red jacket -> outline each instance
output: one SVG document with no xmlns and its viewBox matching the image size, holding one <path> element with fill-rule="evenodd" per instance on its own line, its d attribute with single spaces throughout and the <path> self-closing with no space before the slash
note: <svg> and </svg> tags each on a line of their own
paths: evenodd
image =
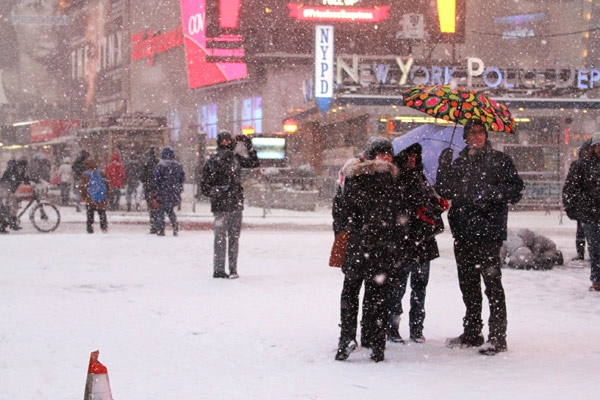
<svg viewBox="0 0 600 400">
<path fill-rule="evenodd" d="M 114 153 L 111 157 L 111 162 L 105 167 L 105 172 L 109 179 L 111 188 L 121 188 L 127 176 L 125 170 L 124 166 L 120 162 L 120 157 L 118 153 Z"/>
</svg>

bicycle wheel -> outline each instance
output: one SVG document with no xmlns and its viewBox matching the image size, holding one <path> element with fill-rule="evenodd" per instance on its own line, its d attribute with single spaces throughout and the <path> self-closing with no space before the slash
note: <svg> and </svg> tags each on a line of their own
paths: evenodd
<svg viewBox="0 0 600 400">
<path fill-rule="evenodd" d="M 60 222 L 60 214 L 57 208 L 53 205 L 45 202 L 41 202 L 34 207 L 30 214 L 30 219 L 35 228 L 39 231 L 47 233 L 55 230 L 58 226 Z"/>
</svg>

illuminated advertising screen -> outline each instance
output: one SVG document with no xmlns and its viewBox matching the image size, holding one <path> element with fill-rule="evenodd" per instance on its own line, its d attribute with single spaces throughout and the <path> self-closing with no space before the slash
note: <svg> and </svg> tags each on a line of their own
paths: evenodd
<svg viewBox="0 0 600 400">
<path fill-rule="evenodd" d="M 229 63 L 222 62 L 212 63 L 207 61 L 207 57 L 212 56 L 226 57 L 231 56 L 236 57 L 243 56 L 243 49 L 208 49 L 207 44 L 206 21 L 206 0 L 181 0 L 181 5 L 185 48 L 186 52 L 189 88 L 195 88 L 240 79 L 247 78 L 246 64 L 241 62 Z M 235 22 L 233 2 L 228 0 L 208 0 L 212 4 L 218 1 L 228 4 L 228 8 L 222 10 L 233 16 L 222 21 L 230 26 Z M 241 38 L 229 37 L 231 41 L 241 40 Z"/>
<path fill-rule="evenodd" d="M 254 148 L 257 152 L 257 158 L 264 160 L 281 160 L 285 159 L 286 139 L 277 137 L 252 137 L 252 144 Z"/>
</svg>

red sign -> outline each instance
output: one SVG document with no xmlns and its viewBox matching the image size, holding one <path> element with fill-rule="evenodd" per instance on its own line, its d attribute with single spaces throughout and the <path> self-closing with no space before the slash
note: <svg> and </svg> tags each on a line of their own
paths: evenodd
<svg viewBox="0 0 600 400">
<path fill-rule="evenodd" d="M 206 0 L 181 0 L 181 5 L 187 62 L 189 87 L 192 88 L 200 87 L 243 78 L 247 77 L 246 63 L 223 63 L 225 62 L 213 63 L 207 62 L 207 56 L 226 56 L 243 57 L 243 50 L 208 49 L 206 44 L 207 40 L 205 28 L 206 4 Z M 237 15 L 230 22 L 237 21 Z M 232 38 L 235 40 L 241 41 L 241 38 Z M 226 3 L 231 5 L 231 1 Z M 226 9 L 231 11 L 231 7 Z"/>
<path fill-rule="evenodd" d="M 156 53 L 163 52 L 183 44 L 183 27 L 181 26 L 178 28 L 173 30 L 159 35 L 153 36 L 153 31 L 149 30 L 146 38 L 144 41 L 144 36 L 141 30 L 138 33 L 131 36 L 132 46 L 132 60 L 135 60 L 148 57 L 148 65 L 152 65 L 154 54 Z"/>
<path fill-rule="evenodd" d="M 317 7 L 307 6 L 297 3 L 288 3 L 287 5 L 290 10 L 289 16 L 298 20 L 325 22 L 325 21 L 334 22 L 378 22 L 388 18 L 390 6 L 375 6 L 371 8 L 330 7 Z"/>
<path fill-rule="evenodd" d="M 30 126 L 31 143 L 47 142 L 47 141 L 63 136 L 63 133 L 80 126 L 80 120 L 62 119 L 55 119 L 53 120 L 46 120 L 33 123 Z"/>
</svg>

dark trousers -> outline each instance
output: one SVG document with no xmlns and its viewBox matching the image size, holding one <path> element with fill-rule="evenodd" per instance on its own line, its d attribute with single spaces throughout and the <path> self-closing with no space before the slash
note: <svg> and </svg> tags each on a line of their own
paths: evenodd
<svg viewBox="0 0 600 400">
<path fill-rule="evenodd" d="M 120 188 L 112 188 L 110 189 L 109 198 L 109 209 L 113 211 L 118 210 L 119 208 L 119 204 L 121 195 L 121 191 Z"/>
<path fill-rule="evenodd" d="M 86 223 L 87 233 L 93 233 L 94 211 L 98 213 L 100 221 L 100 226 L 102 230 L 106 230 L 108 227 L 107 223 L 106 210 L 99 210 L 90 206 L 91 205 L 86 205 L 86 215 L 87 219 Z"/>
<path fill-rule="evenodd" d="M 241 231 L 242 219 L 242 210 L 227 212 L 215 212 L 214 231 L 214 274 L 225 272 L 226 249 L 228 248 L 229 274 L 237 273 L 237 262 L 239 247 L 239 239 Z"/>
<path fill-rule="evenodd" d="M 463 321 L 464 333 L 469 336 L 480 335 L 483 325 L 481 317 L 482 308 L 481 277 L 485 283 L 485 293 L 488 298 L 490 313 L 488 322 L 489 328 L 489 340 L 502 342 L 506 340 L 507 318 L 505 295 L 502 283 L 500 252 L 502 241 L 463 241 L 455 240 L 454 249 L 458 272 L 459 283 L 464 303 L 466 307 L 466 313 Z"/>
<path fill-rule="evenodd" d="M 159 212 L 160 211 L 156 210 L 149 209 L 150 231 L 150 233 L 156 233 L 159 231 L 158 226 L 158 218 Z"/>
<path fill-rule="evenodd" d="M 66 206 L 69 204 L 71 186 L 71 182 L 62 182 L 59 184 L 61 200 L 61 205 Z"/>
<path fill-rule="evenodd" d="M 401 314 L 403 313 L 402 302 L 403 297 L 406 291 L 409 275 L 411 288 L 410 301 L 409 322 L 410 336 L 421 336 L 423 332 L 423 327 L 425 316 L 425 304 L 426 290 L 429 280 L 430 262 L 415 262 L 398 263 L 394 271 L 390 276 L 388 299 L 387 298 L 389 312 L 388 323 L 388 328 L 398 330 Z"/>
<path fill-rule="evenodd" d="M 376 349 L 385 349 L 385 340 L 386 334 L 385 329 L 388 313 L 388 309 L 386 301 L 387 293 L 389 285 L 389 280 L 383 275 L 374 276 L 364 279 L 361 275 L 350 272 L 345 274 L 344 282 L 341 297 L 341 340 L 356 340 L 356 336 L 360 291 L 363 281 L 365 286 L 365 291 L 363 300 L 361 328 L 361 341 L 363 345 L 368 345 Z"/>
<path fill-rule="evenodd" d="M 156 220 L 156 228 L 157 232 L 164 232 L 165 226 L 165 214 L 167 215 L 172 226 L 175 231 L 179 230 L 178 229 L 177 224 L 177 219 L 176 215 L 174 211 L 174 206 L 166 206 L 161 203 L 160 207 L 157 211 Z"/>
<path fill-rule="evenodd" d="M 579 221 L 577 221 L 576 240 L 575 242 L 576 246 L 576 250 L 578 258 L 583 259 L 584 259 L 585 253 L 585 245 L 586 241 L 585 234 L 583 227 L 583 223 Z"/>
<path fill-rule="evenodd" d="M 600 224 L 590 223 L 583 223 L 583 227 L 588 245 L 588 251 L 590 256 L 591 270 L 590 281 L 594 284 L 600 283 Z"/>
</svg>

